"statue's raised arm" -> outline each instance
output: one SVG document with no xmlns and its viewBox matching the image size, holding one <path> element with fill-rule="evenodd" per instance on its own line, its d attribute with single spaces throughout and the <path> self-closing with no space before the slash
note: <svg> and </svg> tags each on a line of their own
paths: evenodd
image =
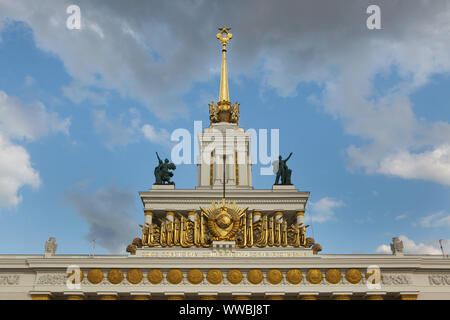
<svg viewBox="0 0 450 320">
<path fill-rule="evenodd" d="M 283 161 L 287 162 L 289 160 L 293 153 L 291 152 L 288 157 Z"/>
<path fill-rule="evenodd" d="M 161 163 L 162 161 L 159 156 L 157 151 L 156 153 L 157 157 L 159 162 Z"/>
</svg>

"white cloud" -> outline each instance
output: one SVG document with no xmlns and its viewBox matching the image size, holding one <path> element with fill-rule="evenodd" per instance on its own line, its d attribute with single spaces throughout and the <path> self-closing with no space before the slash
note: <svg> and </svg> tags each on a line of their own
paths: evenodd
<svg viewBox="0 0 450 320">
<path fill-rule="evenodd" d="M 446 227 L 450 228 L 450 214 L 448 214 L 443 211 L 437 213 L 429 215 L 419 219 L 419 224 L 423 227 Z"/>
<path fill-rule="evenodd" d="M 133 219 L 132 214 L 137 209 L 134 205 L 134 195 L 130 192 L 113 185 L 99 189 L 94 192 L 87 190 L 85 183 L 81 183 L 74 189 L 69 191 L 66 195 L 69 204 L 75 209 L 76 213 L 88 223 L 89 231 L 85 238 L 88 241 L 96 240 L 96 243 L 112 253 L 125 253 L 126 246 L 136 237 L 138 237 L 139 227 L 137 222 Z"/>
<path fill-rule="evenodd" d="M 332 220 L 334 217 L 336 207 L 337 208 L 344 206 L 344 204 L 342 201 L 327 197 L 325 197 L 316 202 L 311 202 L 310 205 L 311 209 L 310 210 L 312 221 L 320 223 Z"/>
<path fill-rule="evenodd" d="M 38 188 L 41 182 L 38 172 L 31 166 L 29 154 L 27 152 L 22 146 L 16 145 L 10 142 L 5 136 L 0 133 L 0 207 L 11 207 L 16 205 L 21 202 L 22 196 L 18 194 L 21 187 L 28 185 L 34 188 Z"/>
<path fill-rule="evenodd" d="M 118 146 L 124 146 L 139 141 L 143 137 L 152 142 L 164 145 L 170 145 L 169 141 L 170 133 L 165 129 L 158 129 L 148 123 L 141 126 L 140 115 L 136 109 L 130 108 L 128 114 L 122 114 L 116 119 L 108 118 L 105 110 L 97 110 L 93 111 L 94 125 L 95 130 L 102 138 L 107 148 L 112 149 Z"/>
<path fill-rule="evenodd" d="M 45 106 L 41 102 L 29 103 L 25 103 L 15 98 L 9 96 L 4 92 L 0 90 L 0 132 L 11 139 L 21 139 L 34 140 L 51 133 L 59 133 L 69 134 L 70 118 L 62 119 L 56 113 L 47 111 Z"/>
<path fill-rule="evenodd" d="M 440 255 L 443 253 L 439 247 L 438 241 L 434 241 L 431 243 L 424 243 L 420 242 L 416 244 L 414 240 L 410 239 L 404 235 L 400 235 L 399 238 L 403 243 L 403 250 L 405 254 L 423 254 Z M 390 244 L 389 246 L 384 244 L 377 247 L 376 253 L 387 254 L 391 254 Z"/>
<path fill-rule="evenodd" d="M 17 205 L 22 200 L 22 196 L 18 193 L 23 186 L 30 186 L 37 189 L 41 183 L 38 171 L 32 167 L 29 155 L 25 148 L 12 142 L 15 140 L 27 140 L 32 141 L 49 134 L 60 132 L 68 135 L 70 123 L 70 118 L 62 119 L 55 113 L 48 112 L 43 104 L 39 102 L 33 103 L 25 103 L 15 98 L 9 96 L 4 92 L 0 90 L 0 207 L 11 207 Z"/>
<path fill-rule="evenodd" d="M 406 214 L 402 214 L 395 217 L 395 219 L 396 221 L 404 219 L 409 215 Z"/>
<path fill-rule="evenodd" d="M 159 144 L 168 145 L 170 144 L 169 139 L 170 139 L 170 135 L 168 131 L 164 129 L 160 129 L 160 130 L 157 129 L 153 126 L 149 124 L 144 124 L 141 129 L 143 134 L 144 134 L 145 138 L 152 142 L 159 143 Z"/>
<path fill-rule="evenodd" d="M 375 252 L 381 254 L 388 254 L 392 253 L 391 249 L 389 245 L 383 245 L 385 244 L 378 246 Z"/>
<path fill-rule="evenodd" d="M 398 176 L 407 179 L 421 179 L 434 181 L 443 184 L 450 185 L 450 145 L 443 145 L 437 147 L 431 151 L 420 153 L 412 153 L 405 151 L 390 155 L 385 158 L 381 161 L 380 166 L 377 170 L 378 172 L 390 175 Z"/>
</svg>

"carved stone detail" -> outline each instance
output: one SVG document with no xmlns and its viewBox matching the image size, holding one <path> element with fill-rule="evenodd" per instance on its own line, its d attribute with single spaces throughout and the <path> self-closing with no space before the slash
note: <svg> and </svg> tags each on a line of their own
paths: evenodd
<svg viewBox="0 0 450 320">
<path fill-rule="evenodd" d="M 60 274 L 48 274 L 40 275 L 36 283 L 38 285 L 62 285 L 66 283 L 67 276 L 64 272 Z"/>
<path fill-rule="evenodd" d="M 382 276 L 382 284 L 387 285 L 401 285 L 412 284 L 412 280 L 410 276 L 409 275 L 401 274 L 387 274 L 383 273 Z"/>
<path fill-rule="evenodd" d="M 20 275 L 0 275 L 0 285 L 18 285 L 20 280 Z"/>
<path fill-rule="evenodd" d="M 450 285 L 450 275 L 429 275 L 428 277 L 430 286 L 431 285 Z"/>
</svg>

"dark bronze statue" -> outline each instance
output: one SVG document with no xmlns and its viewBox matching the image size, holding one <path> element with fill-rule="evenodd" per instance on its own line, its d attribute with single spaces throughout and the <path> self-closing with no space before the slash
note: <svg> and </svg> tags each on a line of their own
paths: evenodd
<svg viewBox="0 0 450 320">
<path fill-rule="evenodd" d="M 157 168 L 156 166 L 154 171 L 155 179 L 155 184 L 157 185 L 170 184 L 176 184 L 172 181 L 170 181 L 171 177 L 173 177 L 173 173 L 168 170 L 175 170 L 176 168 L 177 167 L 166 158 L 163 162 L 160 158 L 157 152 L 156 153 L 159 162 Z"/>
<path fill-rule="evenodd" d="M 276 177 L 275 184 L 276 185 L 280 184 L 279 181 L 281 177 L 281 185 L 291 185 L 291 178 L 292 170 L 287 167 L 286 163 L 290 158 L 292 155 L 292 151 L 287 158 L 283 160 L 280 154 L 278 164 L 278 169 L 276 173 Z"/>
</svg>

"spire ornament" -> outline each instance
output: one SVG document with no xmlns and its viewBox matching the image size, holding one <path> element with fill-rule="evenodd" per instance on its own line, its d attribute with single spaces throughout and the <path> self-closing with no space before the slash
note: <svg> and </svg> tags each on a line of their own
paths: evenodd
<svg viewBox="0 0 450 320">
<path fill-rule="evenodd" d="M 210 113 L 210 119 L 211 123 L 225 122 L 236 123 L 237 125 L 239 118 L 239 103 L 231 104 L 229 96 L 228 80 L 226 58 L 227 45 L 229 41 L 232 37 L 232 34 L 228 31 L 232 29 L 231 28 L 224 26 L 221 28 L 219 28 L 219 32 L 216 36 L 219 40 L 222 45 L 222 62 L 221 75 L 219 95 L 219 99 L 216 106 L 214 101 L 209 105 Z"/>
</svg>

